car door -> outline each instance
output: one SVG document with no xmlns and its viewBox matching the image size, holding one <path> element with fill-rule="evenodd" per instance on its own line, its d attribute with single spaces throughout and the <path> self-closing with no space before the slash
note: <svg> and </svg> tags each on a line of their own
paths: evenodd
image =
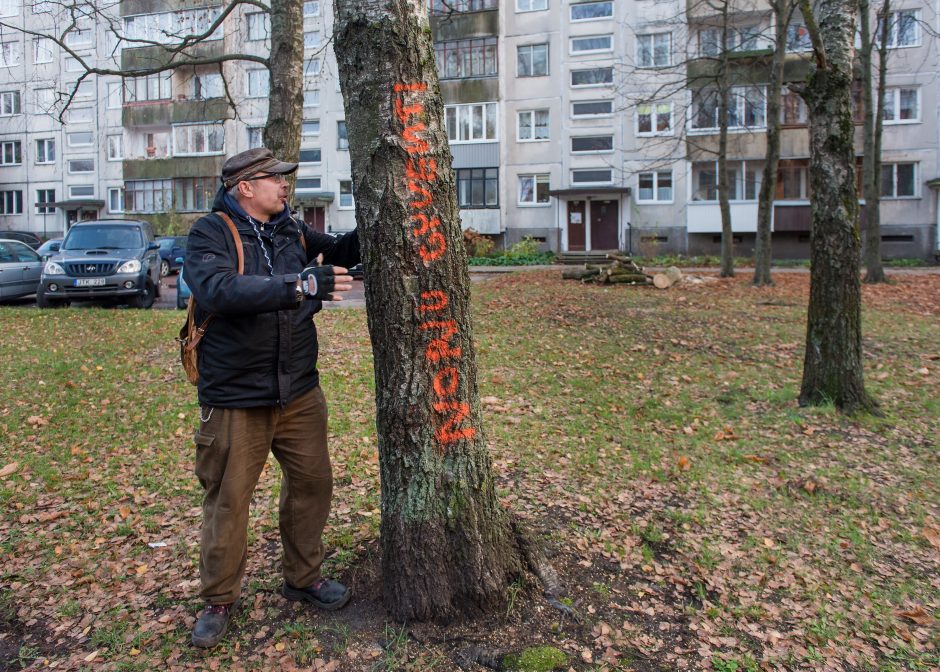
<svg viewBox="0 0 940 672">
<path fill-rule="evenodd" d="M 14 296 L 16 289 L 22 282 L 22 271 L 16 256 L 10 246 L 13 242 L 0 242 L 0 298 L 11 298 Z"/>
<path fill-rule="evenodd" d="M 13 252 L 16 256 L 22 272 L 21 282 L 17 294 L 19 296 L 25 296 L 36 292 L 40 279 L 43 263 L 41 257 L 32 249 L 28 245 L 21 243 L 10 243 L 13 248 Z"/>
</svg>

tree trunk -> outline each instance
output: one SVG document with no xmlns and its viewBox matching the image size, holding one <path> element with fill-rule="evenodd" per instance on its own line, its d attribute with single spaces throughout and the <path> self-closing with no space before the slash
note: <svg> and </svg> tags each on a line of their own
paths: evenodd
<svg viewBox="0 0 940 672">
<path fill-rule="evenodd" d="M 350 144 L 356 212 L 363 253 L 368 322 L 374 354 L 382 512 L 381 533 L 384 597 L 391 614 L 399 620 L 444 620 L 457 614 L 491 610 L 504 604 L 509 583 L 522 571 L 522 556 L 507 515 L 496 499 L 491 463 L 483 436 L 472 331 L 468 269 L 457 208 L 455 186 L 425 3 L 337 0 L 334 34 Z"/>
<path fill-rule="evenodd" d="M 818 31 L 814 44 L 816 65 L 802 93 L 809 109 L 812 194 L 811 279 L 806 345 L 800 400 L 801 405 L 813 405 L 831 402 L 846 412 L 875 408 L 875 403 L 866 393 L 863 381 L 859 263 L 858 194 L 856 189 L 851 97 L 853 45 L 857 0 L 819 0 L 814 13 Z"/>
<path fill-rule="evenodd" d="M 722 232 L 721 237 L 721 264 L 720 277 L 734 277 L 733 246 L 733 233 L 729 197 L 729 183 L 727 165 L 727 156 L 730 92 L 729 51 L 728 47 L 729 21 L 729 11 L 728 2 L 723 2 L 722 7 L 722 43 L 720 47 L 719 81 L 718 85 L 719 101 L 719 109 L 718 193 Z"/>
<path fill-rule="evenodd" d="M 859 5 L 861 26 L 861 50 L 859 56 L 862 73 L 862 87 L 864 111 L 864 170 L 863 181 L 866 217 L 863 255 L 866 272 L 863 282 L 870 283 L 886 282 L 881 256 L 880 213 L 881 179 L 881 151 L 883 131 L 883 116 L 886 75 L 888 16 L 890 9 L 890 0 L 885 0 L 879 14 L 885 17 L 882 26 L 879 51 L 880 59 L 876 96 L 872 94 L 872 84 L 874 72 L 872 61 L 874 46 L 870 28 L 870 0 L 861 0 Z"/>
<path fill-rule="evenodd" d="M 775 45 L 768 88 L 767 109 L 767 131 L 766 138 L 767 146 L 759 199 L 755 245 L 755 271 L 752 283 L 756 286 L 772 285 L 771 268 L 772 251 L 771 238 L 771 229 L 780 151 L 780 121 L 781 91 L 786 50 L 786 36 L 791 4 L 788 0 L 778 0 L 774 5 L 775 23 Z"/>
<path fill-rule="evenodd" d="M 272 0 L 270 4 L 271 30 L 269 112 L 263 135 L 264 145 L 282 160 L 297 162 L 299 156 L 303 101 L 303 71 L 304 61 L 302 0 Z"/>
</svg>

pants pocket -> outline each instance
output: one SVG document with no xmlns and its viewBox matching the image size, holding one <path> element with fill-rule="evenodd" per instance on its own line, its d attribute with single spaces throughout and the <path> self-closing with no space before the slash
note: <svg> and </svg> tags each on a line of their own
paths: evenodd
<svg viewBox="0 0 940 672">
<path fill-rule="evenodd" d="M 209 431 L 204 426 L 195 432 L 194 441 L 196 448 L 195 473 L 203 487 L 208 489 L 210 483 L 218 483 L 223 479 L 227 464 L 228 447 L 221 437 Z"/>
</svg>

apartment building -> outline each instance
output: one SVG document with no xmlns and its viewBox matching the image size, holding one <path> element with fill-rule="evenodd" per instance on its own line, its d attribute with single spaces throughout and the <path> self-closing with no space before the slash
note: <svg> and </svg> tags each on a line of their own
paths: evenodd
<svg viewBox="0 0 940 672">
<path fill-rule="evenodd" d="M 717 96 L 708 76 L 722 39 L 713 9 L 680 0 L 507 0 L 431 0 L 429 5 L 462 223 L 507 245 L 531 235 L 548 249 L 573 252 L 621 249 L 636 253 L 717 253 L 721 229 L 717 200 Z M 61 234 L 73 220 L 90 217 L 145 216 L 159 226 L 180 227 L 209 208 L 225 157 L 262 143 L 270 75 L 262 65 L 233 61 L 136 78 L 87 77 L 60 122 L 58 115 L 81 73 L 81 65 L 48 41 L 4 29 L 0 45 L 0 229 L 32 230 L 46 236 Z M 899 0 L 891 21 L 884 145 L 883 250 L 887 256 L 929 257 L 938 249 L 940 173 L 938 130 L 936 11 L 921 0 Z M 307 222 L 319 230 L 341 232 L 355 227 L 351 176 L 342 99 L 331 45 L 332 3 L 308 0 L 303 4 L 305 56 L 302 143 L 295 202 Z M 766 127 L 766 88 L 773 17 L 764 0 L 735 0 L 727 45 L 734 73 L 729 154 L 732 177 L 732 219 L 738 254 L 748 254 L 753 245 Z M 805 109 L 799 97 L 785 89 L 781 162 L 774 213 L 774 247 L 777 257 L 807 257 L 809 229 L 808 135 Z M 166 41 L 170 35 L 205 31 L 220 14 L 221 3 L 127 0 L 113 6 L 111 20 L 128 40 Z M 163 57 L 159 46 L 116 40 L 105 21 L 80 20 L 66 39 L 81 57 L 126 70 L 147 67 Z M 237 52 L 265 55 L 269 48 L 270 21 L 263 12 L 246 5 L 231 13 L 198 51 L 206 56 Z M 28 0 L 0 0 L 1 20 L 41 32 L 61 26 L 61 6 Z M 796 81 L 806 72 L 808 42 L 798 18 L 788 29 L 787 78 Z"/>
</svg>

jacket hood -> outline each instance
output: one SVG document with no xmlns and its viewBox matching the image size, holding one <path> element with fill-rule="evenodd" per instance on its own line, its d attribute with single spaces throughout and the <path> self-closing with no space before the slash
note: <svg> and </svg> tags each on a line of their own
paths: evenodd
<svg viewBox="0 0 940 672">
<path fill-rule="evenodd" d="M 243 226 L 247 228 L 251 228 L 251 224 L 248 220 L 247 214 L 238 206 L 237 202 L 232 203 L 233 199 L 226 198 L 227 190 L 221 185 L 215 196 L 212 206 L 212 212 L 224 212 L 230 216 L 237 226 Z M 272 225 L 278 225 L 291 218 L 291 213 L 289 208 L 286 203 L 283 209 L 278 215 L 271 218 L 267 224 Z"/>
</svg>

